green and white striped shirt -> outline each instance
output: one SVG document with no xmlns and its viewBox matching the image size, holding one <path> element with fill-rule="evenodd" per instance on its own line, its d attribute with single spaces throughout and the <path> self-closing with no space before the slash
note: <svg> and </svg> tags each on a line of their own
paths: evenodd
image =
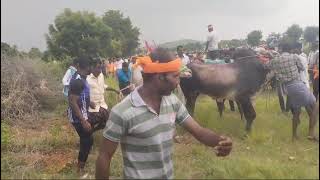
<svg viewBox="0 0 320 180">
<path fill-rule="evenodd" d="M 129 179 L 173 179 L 172 149 L 173 145 L 173 137 L 176 123 L 181 124 L 190 116 L 184 105 L 180 101 L 174 94 L 162 98 L 159 115 L 143 101 L 136 88 L 136 89 L 120 103 L 115 106 L 111 111 L 110 115 L 103 133 L 104 137 L 112 141 L 121 143 L 124 166 L 124 178 Z"/>
</svg>

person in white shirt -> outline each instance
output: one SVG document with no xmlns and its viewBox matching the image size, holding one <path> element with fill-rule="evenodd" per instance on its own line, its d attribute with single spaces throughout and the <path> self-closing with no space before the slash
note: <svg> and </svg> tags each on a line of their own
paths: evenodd
<svg viewBox="0 0 320 180">
<path fill-rule="evenodd" d="M 182 60 L 183 65 L 186 65 L 190 63 L 190 59 L 189 58 L 184 52 L 183 46 L 182 45 L 178 45 L 180 46 L 177 46 L 177 53 L 178 57 Z"/>
<path fill-rule="evenodd" d="M 217 35 L 215 31 L 213 31 L 213 27 L 212 25 L 208 25 L 208 31 L 209 33 L 207 37 L 206 47 L 205 52 L 207 52 L 207 58 L 210 59 L 214 60 L 219 57 L 218 44 L 219 41 Z"/>
<path fill-rule="evenodd" d="M 90 91 L 90 100 L 93 104 L 93 105 L 89 107 L 89 118 L 93 124 L 98 126 L 93 127 L 94 131 L 101 129 L 105 127 L 106 120 L 108 119 L 109 115 L 108 105 L 106 104 L 104 96 L 105 90 L 112 91 L 113 91 L 119 94 L 120 93 L 119 91 L 112 88 L 110 88 L 105 84 L 104 77 L 101 70 L 102 65 L 102 61 L 96 61 L 93 69 L 90 75 L 88 75 L 86 79 L 89 85 Z"/>
<path fill-rule="evenodd" d="M 143 69 L 140 65 L 135 65 L 137 57 L 132 57 L 131 64 L 131 66 L 129 68 L 131 72 L 132 76 L 131 74 L 131 81 L 130 79 L 131 84 L 134 84 L 134 87 L 137 87 L 143 84 L 143 79 L 142 75 Z"/>
<path fill-rule="evenodd" d="M 294 50 L 293 48 L 293 53 L 297 55 L 297 56 L 301 62 L 303 66 L 304 70 L 305 71 L 300 71 L 300 77 L 303 82 L 308 88 L 309 90 L 310 88 L 309 80 L 308 69 L 308 63 L 306 54 L 302 52 L 302 44 L 300 43 L 296 43 Z"/>
<path fill-rule="evenodd" d="M 117 73 L 118 75 L 118 70 L 119 72 L 122 68 L 122 63 L 123 65 L 124 61 L 122 58 L 118 58 L 117 56 L 115 63 L 114 61 L 115 69 L 115 74 L 116 76 L 115 76 L 118 81 L 118 76 Z"/>
<path fill-rule="evenodd" d="M 72 63 L 66 72 L 62 80 L 63 86 L 64 86 L 63 89 L 63 94 L 66 98 L 68 97 L 69 89 L 70 81 L 72 77 L 75 73 L 77 70 L 77 63 L 75 58 Z"/>
<path fill-rule="evenodd" d="M 125 61 L 121 58 L 117 58 L 116 62 L 115 63 L 116 70 L 122 69 L 122 65 L 124 62 Z"/>
</svg>

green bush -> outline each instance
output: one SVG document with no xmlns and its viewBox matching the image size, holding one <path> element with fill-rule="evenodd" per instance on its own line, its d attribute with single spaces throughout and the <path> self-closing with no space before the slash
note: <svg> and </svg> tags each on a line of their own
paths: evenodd
<svg viewBox="0 0 320 180">
<path fill-rule="evenodd" d="M 9 125 L 7 124 L 2 120 L 1 121 L 1 150 L 6 149 L 9 145 L 11 141 L 10 129 Z"/>
</svg>

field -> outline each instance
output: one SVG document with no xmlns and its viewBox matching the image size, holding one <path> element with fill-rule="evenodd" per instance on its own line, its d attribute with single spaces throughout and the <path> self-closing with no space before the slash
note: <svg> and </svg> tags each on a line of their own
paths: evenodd
<svg viewBox="0 0 320 180">
<path fill-rule="evenodd" d="M 202 96 L 198 99 L 194 118 L 203 126 L 233 138 L 234 148 L 230 156 L 222 158 L 216 157 L 213 149 L 200 144 L 180 127 L 176 127 L 182 143 L 175 143 L 174 158 L 175 178 L 188 179 L 197 179 L 204 178 L 213 179 L 230 178 L 277 179 L 319 179 L 319 144 L 307 140 L 308 121 L 306 112 L 303 110 L 301 123 L 298 129 L 299 140 L 293 143 L 291 139 L 291 114 L 281 113 L 277 98 L 273 92 L 258 94 L 255 101 L 257 117 L 254 122 L 252 134 L 248 138 L 244 138 L 244 123 L 238 112 L 231 112 L 227 103 L 223 118 L 219 117 L 215 103 L 208 97 Z M 78 146 L 78 137 L 66 118 L 66 102 L 53 111 L 42 114 L 42 119 L 33 128 L 27 129 L 16 126 L 11 126 L 2 121 L 1 126 L 1 179 L 52 178 L 62 179 L 67 178 L 77 178 L 75 168 Z M 95 142 L 86 167 L 90 174 L 87 178 L 94 178 L 95 162 L 98 152 L 99 141 L 103 138 L 100 131 L 95 134 Z M 122 178 L 122 164 L 121 153 L 118 147 L 111 166 L 111 177 Z M 105 96 L 110 107 L 116 103 L 116 96 L 112 92 Z M 106 80 L 110 86 L 116 87 L 114 80 L 110 78 Z M 317 124 L 317 132 L 319 135 L 319 124 Z"/>
</svg>

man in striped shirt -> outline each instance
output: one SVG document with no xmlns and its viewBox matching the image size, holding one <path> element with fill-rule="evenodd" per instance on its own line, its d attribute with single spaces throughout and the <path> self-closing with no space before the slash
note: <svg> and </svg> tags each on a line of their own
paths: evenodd
<svg viewBox="0 0 320 180">
<path fill-rule="evenodd" d="M 104 138 L 102 142 L 100 152 L 96 164 L 96 179 L 108 178 L 111 159 L 119 142 L 121 145 L 124 167 L 124 179 L 173 179 L 172 149 L 173 145 L 173 137 L 175 128 L 175 124 L 179 124 L 192 134 L 198 140 L 202 143 L 212 147 L 216 147 L 218 156 L 225 156 L 229 154 L 232 148 L 232 142 L 230 138 L 218 135 L 210 130 L 202 127 L 191 117 L 185 107 L 177 97 L 171 92 L 176 88 L 179 83 L 179 70 L 181 66 L 181 60 L 165 49 L 159 48 L 152 52 L 149 58 L 150 62 L 146 61 L 142 63 L 143 71 L 143 85 L 137 88 L 120 103 L 115 106 L 111 111 L 109 118 L 103 133 Z"/>
</svg>

